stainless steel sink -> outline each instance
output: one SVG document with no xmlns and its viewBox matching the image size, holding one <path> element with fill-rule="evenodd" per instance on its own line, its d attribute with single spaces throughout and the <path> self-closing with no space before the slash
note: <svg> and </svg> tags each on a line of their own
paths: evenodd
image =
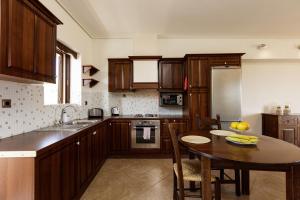
<svg viewBox="0 0 300 200">
<path fill-rule="evenodd" d="M 71 132 L 80 130 L 92 124 L 97 122 L 97 120 L 75 120 L 64 124 L 52 126 L 50 127 L 42 128 L 36 131 L 44 132 L 51 131 L 71 131 Z"/>
</svg>

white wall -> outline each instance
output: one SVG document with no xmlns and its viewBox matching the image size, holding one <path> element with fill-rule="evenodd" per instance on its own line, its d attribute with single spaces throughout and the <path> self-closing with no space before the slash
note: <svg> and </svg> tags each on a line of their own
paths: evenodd
<svg viewBox="0 0 300 200">
<path fill-rule="evenodd" d="M 261 134 L 261 113 L 266 112 L 272 112 L 277 105 L 291 105 L 292 111 L 294 113 L 300 113 L 300 95 L 299 91 L 300 79 L 300 60 L 244 60 L 242 64 L 242 111 L 243 119 L 249 121 L 252 127 L 252 130 Z"/>
<path fill-rule="evenodd" d="M 151 51 L 157 55 L 161 55 L 165 57 L 182 57 L 187 53 L 231 53 L 240 52 L 247 53 L 243 56 L 242 69 L 242 115 L 244 119 L 250 122 L 253 131 L 261 133 L 261 121 L 260 114 L 263 112 L 269 112 L 270 110 L 265 108 L 279 104 L 290 104 L 294 112 L 300 112 L 300 95 L 297 95 L 297 88 L 300 82 L 298 80 L 300 76 L 300 51 L 297 47 L 300 43 L 300 39 L 199 39 L 194 38 L 186 39 L 161 38 L 157 38 L 155 45 L 151 45 Z M 99 77 L 101 81 L 101 104 L 108 112 L 110 106 L 117 105 L 121 107 L 128 115 L 131 110 L 127 108 L 136 103 L 124 98 L 120 95 L 107 93 L 108 67 L 107 58 L 128 57 L 126 56 L 135 55 L 135 52 L 143 52 L 141 37 L 137 38 L 139 42 L 136 46 L 136 39 L 102 39 L 94 40 L 93 45 L 93 53 L 94 63 L 101 67 L 101 77 Z M 262 50 L 258 50 L 256 46 L 262 43 L 268 44 L 266 48 Z M 156 46 L 157 50 L 153 50 L 153 46 Z M 143 48 L 147 49 L 147 44 Z M 134 95 L 126 95 L 130 97 Z M 143 96 L 139 93 L 138 96 Z M 150 39 L 146 37 L 145 40 Z"/>
</svg>

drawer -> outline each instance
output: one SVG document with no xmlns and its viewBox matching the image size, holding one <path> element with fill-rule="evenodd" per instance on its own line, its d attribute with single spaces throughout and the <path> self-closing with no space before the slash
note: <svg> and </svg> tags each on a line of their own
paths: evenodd
<svg viewBox="0 0 300 200">
<path fill-rule="evenodd" d="M 227 57 L 223 56 L 225 57 L 213 57 L 209 58 L 209 62 L 211 66 L 222 66 L 226 65 L 239 66 L 241 65 L 241 60 L 239 56 L 225 56 Z"/>
<path fill-rule="evenodd" d="M 298 118 L 293 116 L 280 116 L 279 123 L 279 124 L 284 125 L 292 126 L 296 126 L 298 122 Z"/>
</svg>

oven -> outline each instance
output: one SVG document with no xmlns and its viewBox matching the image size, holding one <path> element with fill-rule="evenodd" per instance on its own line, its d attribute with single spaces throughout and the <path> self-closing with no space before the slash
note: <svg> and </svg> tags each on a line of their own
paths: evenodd
<svg viewBox="0 0 300 200">
<path fill-rule="evenodd" d="M 159 149 L 160 147 L 160 120 L 146 120 L 140 119 L 142 120 L 133 120 L 131 124 L 132 125 L 131 136 L 131 148 L 136 149 L 148 149 L 150 148 L 155 149 Z"/>
</svg>

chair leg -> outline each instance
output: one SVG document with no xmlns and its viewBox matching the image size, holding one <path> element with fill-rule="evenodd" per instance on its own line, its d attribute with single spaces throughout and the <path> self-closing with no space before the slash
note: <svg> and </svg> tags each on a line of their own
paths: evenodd
<svg viewBox="0 0 300 200">
<path fill-rule="evenodd" d="M 224 181 L 225 177 L 224 179 L 225 174 L 225 170 L 224 169 L 220 169 L 220 181 Z"/>
<path fill-rule="evenodd" d="M 235 169 L 235 185 L 236 195 L 239 196 L 241 195 L 241 184 L 240 171 L 239 169 Z"/>
<path fill-rule="evenodd" d="M 215 190 L 215 200 L 221 200 L 221 184 L 219 179 L 217 178 L 214 184 Z"/>
<path fill-rule="evenodd" d="M 177 186 L 177 177 L 174 171 L 173 172 L 173 200 L 177 200 L 178 199 Z"/>
</svg>

